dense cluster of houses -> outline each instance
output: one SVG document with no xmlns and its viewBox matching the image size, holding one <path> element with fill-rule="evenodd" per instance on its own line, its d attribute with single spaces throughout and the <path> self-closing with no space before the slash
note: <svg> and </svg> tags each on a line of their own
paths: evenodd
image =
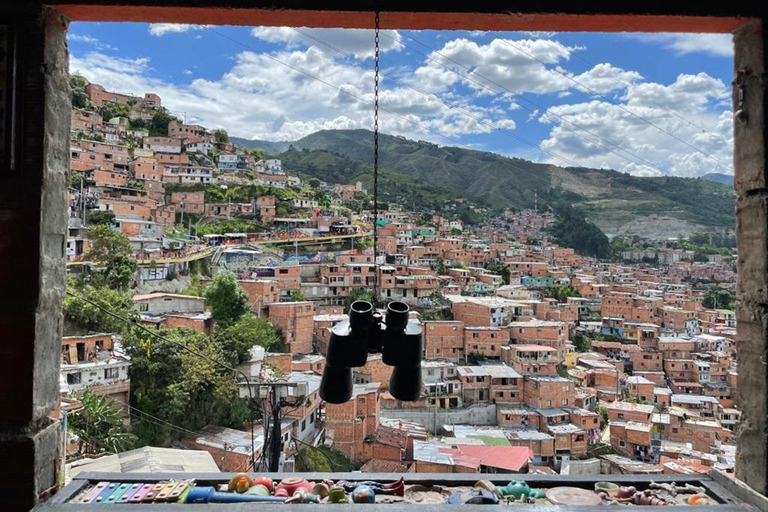
<svg viewBox="0 0 768 512">
<path fill-rule="evenodd" d="M 187 244 L 229 245 L 218 265 L 236 273 L 256 316 L 266 317 L 282 331 L 288 353 L 268 353 L 256 346 L 244 370 L 253 381 L 274 380 L 299 384 L 306 401 L 285 410 L 283 429 L 285 450 L 292 451 L 291 438 L 312 444 L 326 442 L 369 471 L 485 472 L 561 469 L 584 458 L 599 456 L 610 471 L 658 473 L 704 472 L 712 468 L 732 472 L 734 463 L 733 432 L 740 414 L 735 398 L 737 370 L 734 357 L 735 319 L 733 311 L 703 307 L 704 292 L 690 284 L 703 276 L 728 288 L 736 279 L 730 264 L 720 258 L 695 263 L 686 253 L 671 251 L 657 266 L 600 262 L 548 241 L 546 229 L 555 220 L 551 212 L 508 212 L 471 230 L 447 209 L 443 212 L 406 212 L 392 208 L 379 214 L 377 262 L 371 250 L 349 250 L 303 259 L 282 253 L 270 259 L 250 247 L 238 249 L 238 236 L 224 233 Z M 294 208 L 311 211 L 310 217 L 276 218 L 275 196 L 256 197 L 251 203 L 208 202 L 204 191 L 165 191 L 166 184 L 214 184 L 247 169 L 257 182 L 278 188 L 294 183 L 277 160 L 257 160 L 228 143 L 217 143 L 205 127 L 170 122 L 166 138 L 129 129 L 122 119 L 103 120 L 92 112 L 73 110 L 73 132 L 101 133 L 107 142 L 72 141 L 72 170 L 84 174 L 86 185 L 72 192 L 73 207 L 114 211 L 116 225 L 140 251 L 166 250 L 167 229 L 181 213 L 227 218 L 243 213 L 275 226 L 292 225 L 322 233 L 342 232 L 340 226 L 360 225 L 370 230 L 371 212 L 362 211 L 345 218 L 323 214 L 314 198 L 294 199 Z M 355 371 L 353 399 L 342 405 L 324 404 L 317 394 L 332 326 L 346 318 L 343 305 L 349 297 L 372 289 L 378 282 L 378 301 L 406 301 L 424 329 L 423 397 L 415 402 L 400 402 L 387 392 L 392 369 L 375 356 Z M 110 334 L 63 339 L 62 389 L 74 392 L 91 385 L 127 403 L 128 362 Z M 134 305 L 144 323 L 210 332 L 212 322 L 203 299 L 170 293 L 136 294 Z M 184 441 L 190 448 L 209 450 L 224 471 L 237 471 L 248 466 L 250 450 L 221 450 L 242 434 L 213 426 Z M 340 202 L 359 198 L 364 191 L 360 185 L 321 185 Z M 161 99 L 150 94 L 131 106 L 139 117 L 149 118 Z M 91 83 L 87 90 L 94 105 L 123 98 Z M 85 237 L 72 236 L 73 259 L 86 249 Z M 564 301 L 549 297 L 558 286 L 572 291 Z M 141 139 L 140 147 L 123 146 L 123 134 Z M 292 300 L 298 289 L 305 300 Z"/>
</svg>

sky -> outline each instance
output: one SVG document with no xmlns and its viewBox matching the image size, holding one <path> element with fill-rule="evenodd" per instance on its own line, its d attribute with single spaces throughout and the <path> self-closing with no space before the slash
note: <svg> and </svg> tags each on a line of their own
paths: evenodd
<svg viewBox="0 0 768 512">
<path fill-rule="evenodd" d="M 380 129 L 383 133 L 566 166 L 608 168 L 640 176 L 668 175 L 694 177 L 713 172 L 732 174 L 732 141 L 731 82 L 733 54 L 731 35 L 679 34 L 497 32 L 385 30 L 381 32 Z M 373 128 L 373 30 L 120 23 L 72 23 L 69 33 L 70 70 L 113 91 L 135 94 L 156 92 L 171 112 L 190 123 L 227 130 L 232 136 L 275 141 L 295 140 L 319 130 Z"/>
</svg>

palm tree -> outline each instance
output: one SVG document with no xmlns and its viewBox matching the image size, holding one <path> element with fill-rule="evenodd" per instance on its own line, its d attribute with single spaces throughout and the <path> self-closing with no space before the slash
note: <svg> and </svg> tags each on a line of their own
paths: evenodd
<svg viewBox="0 0 768 512">
<path fill-rule="evenodd" d="M 126 430 L 120 412 L 113 399 L 105 395 L 99 395 L 87 390 L 79 399 L 84 406 L 72 413 L 69 417 L 69 422 L 71 430 L 78 435 L 83 442 L 86 453 L 93 453 L 108 452 L 117 453 L 131 449 L 137 441 L 137 437 Z"/>
</svg>

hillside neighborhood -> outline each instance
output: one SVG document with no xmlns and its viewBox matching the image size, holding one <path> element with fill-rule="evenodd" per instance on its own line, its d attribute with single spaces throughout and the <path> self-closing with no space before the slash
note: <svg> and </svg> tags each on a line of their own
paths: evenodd
<svg viewBox="0 0 768 512">
<path fill-rule="evenodd" d="M 739 406 L 736 400 L 735 240 L 726 229 L 662 239 L 618 235 L 609 240 L 574 210 L 551 206 L 534 193 L 527 209 L 497 208 L 457 195 L 431 209 L 391 194 L 375 215 L 369 181 L 331 182 L 287 166 L 277 155 L 234 143 L 224 129 L 188 124 L 163 107 L 163 99 L 150 91 L 139 97 L 112 91 L 76 75 L 71 119 L 69 236 L 66 241 L 68 287 L 61 355 L 61 406 L 57 414 L 71 418 L 66 450 L 71 472 L 84 471 L 108 454 L 144 446 L 208 452 L 220 471 L 246 471 L 266 450 L 271 436 L 264 422 L 273 407 L 279 409 L 283 469 L 334 471 L 319 451 L 346 468 L 365 472 L 627 474 L 684 474 L 734 471 Z M 416 402 L 399 401 L 388 391 L 392 369 L 376 354 L 354 372 L 353 398 L 344 404 L 325 403 L 318 394 L 333 327 L 345 319 L 353 300 L 367 300 L 382 308 L 392 301 L 403 301 L 423 329 L 422 395 Z M 108 434 L 91 430 L 81 418 L 101 399 L 120 417 Z M 171 343 L 185 345 L 238 368 L 239 376 L 178 350 Z M 276 405 L 260 394 L 266 386 L 282 394 Z M 98 307 L 115 312 L 126 323 L 102 313 Z M 589 245 L 568 243 L 580 235 Z M 171 341 L 153 340 L 149 331 Z"/>
</svg>

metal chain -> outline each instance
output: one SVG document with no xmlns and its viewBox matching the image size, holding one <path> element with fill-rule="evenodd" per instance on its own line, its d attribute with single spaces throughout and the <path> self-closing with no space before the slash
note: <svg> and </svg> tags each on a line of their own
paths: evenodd
<svg viewBox="0 0 768 512">
<path fill-rule="evenodd" d="M 378 120 L 379 102 L 379 60 L 380 46 L 379 42 L 380 18 L 379 11 L 375 10 L 374 31 L 374 112 L 373 123 L 374 141 L 373 164 L 373 237 L 374 247 L 373 251 L 374 257 L 374 276 L 373 297 L 374 301 L 378 301 L 379 269 L 377 265 L 378 255 L 378 181 L 379 137 L 379 124 Z"/>
</svg>

